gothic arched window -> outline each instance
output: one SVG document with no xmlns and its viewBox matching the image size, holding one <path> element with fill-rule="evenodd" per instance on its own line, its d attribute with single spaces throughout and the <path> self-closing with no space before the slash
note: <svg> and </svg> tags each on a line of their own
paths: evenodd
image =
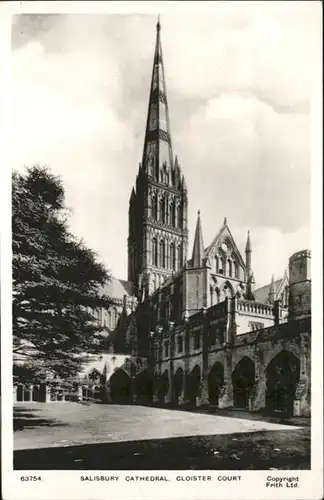
<svg viewBox="0 0 324 500">
<path fill-rule="evenodd" d="M 232 263 L 231 259 L 228 259 L 228 276 L 232 277 Z"/>
<path fill-rule="evenodd" d="M 175 248 L 174 243 L 171 243 L 170 248 L 170 266 L 172 270 L 175 270 L 176 268 L 176 261 Z"/>
<path fill-rule="evenodd" d="M 160 243 L 159 256 L 160 254 L 160 265 L 163 269 L 165 266 L 165 244 L 163 240 L 161 240 Z"/>
<path fill-rule="evenodd" d="M 157 243 L 156 238 L 153 238 L 152 241 L 152 264 L 156 266 L 158 265 L 158 254 Z"/>
<path fill-rule="evenodd" d="M 165 222 L 165 200 L 163 197 L 160 201 L 160 219 L 164 224 Z"/>
<path fill-rule="evenodd" d="M 172 201 L 170 207 L 171 223 L 174 228 L 176 225 L 176 216 L 175 203 L 176 202 Z"/>
<path fill-rule="evenodd" d="M 236 261 L 233 261 L 233 265 L 234 275 L 235 278 L 239 278 L 239 267 Z"/>
<path fill-rule="evenodd" d="M 181 250 L 181 246 L 179 245 L 177 248 L 177 269 L 179 270 L 181 268 L 182 260 Z"/>
<path fill-rule="evenodd" d="M 157 199 L 155 195 L 152 198 L 152 202 L 151 200 L 152 206 L 152 218 L 156 220 L 157 218 Z"/>
<path fill-rule="evenodd" d="M 180 205 L 177 205 L 177 227 L 181 228 L 181 209 Z"/>
<path fill-rule="evenodd" d="M 219 258 L 216 254 L 215 259 L 215 270 L 217 274 L 220 268 L 219 262 Z"/>
</svg>

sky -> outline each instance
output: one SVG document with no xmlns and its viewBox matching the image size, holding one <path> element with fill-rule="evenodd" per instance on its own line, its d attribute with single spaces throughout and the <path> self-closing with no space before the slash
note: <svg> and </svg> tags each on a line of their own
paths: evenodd
<svg viewBox="0 0 324 500">
<path fill-rule="evenodd" d="M 191 253 L 197 212 L 200 208 L 205 247 L 209 244 L 220 228 L 225 217 L 243 257 L 247 230 L 251 231 L 252 265 L 258 287 L 270 281 L 272 273 L 277 278 L 282 276 L 292 253 L 310 247 L 310 118 L 312 87 L 320 40 L 317 2 L 261 2 L 245 3 L 221 2 L 211 10 L 192 13 L 184 7 L 171 13 L 161 12 L 161 34 L 173 147 L 186 178 L 189 201 L 189 258 Z M 12 158 L 12 168 L 22 171 L 25 165 L 45 164 L 64 181 L 67 205 L 72 209 L 70 223 L 72 232 L 83 239 L 99 256 L 116 277 L 127 280 L 128 202 L 142 156 L 156 29 L 156 15 L 76 14 L 30 15 L 14 16 L 12 28 L 13 122 L 15 146 Z"/>
</svg>

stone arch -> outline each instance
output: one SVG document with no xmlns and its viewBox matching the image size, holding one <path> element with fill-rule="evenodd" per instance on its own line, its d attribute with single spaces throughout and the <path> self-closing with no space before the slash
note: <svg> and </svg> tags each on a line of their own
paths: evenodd
<svg viewBox="0 0 324 500">
<path fill-rule="evenodd" d="M 102 401 L 103 397 L 103 395 L 102 386 L 99 385 L 95 385 L 93 388 L 93 397 L 95 402 L 100 403 Z"/>
<path fill-rule="evenodd" d="M 40 386 L 40 402 L 46 402 L 47 396 L 47 387 L 45 383 L 41 383 Z"/>
<path fill-rule="evenodd" d="M 32 392 L 32 401 L 35 402 L 39 402 L 40 398 L 40 387 L 37 385 L 33 385 Z"/>
<path fill-rule="evenodd" d="M 179 404 L 179 399 L 181 395 L 183 389 L 184 381 L 184 374 L 183 370 L 180 366 L 176 371 L 174 376 L 173 383 L 172 399 L 174 404 Z"/>
<path fill-rule="evenodd" d="M 267 366 L 272 360 L 275 357 L 283 350 L 288 351 L 292 354 L 297 358 L 301 357 L 300 356 L 300 350 L 299 346 L 294 345 L 294 343 L 290 341 L 288 345 L 286 347 L 284 342 L 278 342 L 271 348 L 273 349 L 265 349 L 264 352 L 264 365 Z"/>
<path fill-rule="evenodd" d="M 245 409 L 249 409 L 249 405 L 250 399 L 252 395 L 252 391 L 255 381 L 255 365 L 251 358 L 244 356 L 236 365 L 234 370 L 232 373 L 233 395 L 233 402 L 235 408 Z"/>
<path fill-rule="evenodd" d="M 28 385 L 24 385 L 23 388 L 23 401 L 29 401 L 31 400 L 30 395 L 31 397 L 30 391 L 30 387 Z"/>
<path fill-rule="evenodd" d="M 270 412 L 279 412 L 288 415 L 293 415 L 293 407 L 297 385 L 300 377 L 300 360 L 291 352 L 287 350 L 283 350 L 274 356 L 266 368 L 266 409 Z"/>
<path fill-rule="evenodd" d="M 201 369 L 199 365 L 195 365 L 193 369 L 191 371 L 189 376 L 188 393 L 188 401 L 189 401 L 191 405 L 196 406 L 197 404 L 197 400 L 200 396 L 200 389 L 201 373 Z"/>
<path fill-rule="evenodd" d="M 24 386 L 21 384 L 20 383 L 17 387 L 17 394 L 16 398 L 18 402 L 22 402 L 24 400 L 23 395 L 24 397 Z"/>
<path fill-rule="evenodd" d="M 220 393 L 224 383 L 224 369 L 223 364 L 219 362 L 215 362 L 211 368 L 208 375 L 208 384 L 209 400 L 210 404 L 218 406 L 219 402 Z"/>
<path fill-rule="evenodd" d="M 128 374 L 122 369 L 119 369 L 114 372 L 109 381 L 111 402 L 119 404 L 132 404 L 132 393 L 131 380 Z"/>
<path fill-rule="evenodd" d="M 136 402 L 139 404 L 150 404 L 153 400 L 153 394 L 154 386 L 152 377 L 148 370 L 143 370 L 136 376 L 135 381 L 135 386 Z"/>
</svg>

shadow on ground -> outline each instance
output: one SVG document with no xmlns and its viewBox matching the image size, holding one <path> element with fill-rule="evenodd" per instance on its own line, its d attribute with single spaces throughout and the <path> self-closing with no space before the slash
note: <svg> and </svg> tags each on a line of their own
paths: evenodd
<svg viewBox="0 0 324 500">
<path fill-rule="evenodd" d="M 268 413 L 261 411 L 250 412 L 245 410 L 230 408 L 222 409 L 211 405 L 204 407 L 187 407 L 181 408 L 183 411 L 204 414 L 210 414 L 220 416 L 239 418 L 250 420 L 256 420 L 285 425 L 298 426 L 304 426 L 309 427 L 311 424 L 311 417 L 294 417 L 288 414 L 285 414 L 281 412 L 275 413 Z"/>
<path fill-rule="evenodd" d="M 51 427 L 63 427 L 68 425 L 55 419 L 41 418 L 37 415 L 35 415 L 34 409 L 22 408 L 15 408 L 13 415 L 13 428 L 14 432 L 24 430 L 25 428 L 29 428 L 44 427 L 44 426 Z"/>
<path fill-rule="evenodd" d="M 24 450 L 18 450 L 14 452 L 14 469 L 65 470 L 188 470 L 268 470 L 272 468 L 277 469 L 310 469 L 310 432 L 304 429 L 293 430 L 273 431 L 226 435 L 186 437 L 85 445 Z"/>
</svg>

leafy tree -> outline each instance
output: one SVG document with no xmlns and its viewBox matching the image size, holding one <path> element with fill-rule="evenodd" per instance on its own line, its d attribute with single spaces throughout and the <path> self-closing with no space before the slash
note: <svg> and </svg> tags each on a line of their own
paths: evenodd
<svg viewBox="0 0 324 500">
<path fill-rule="evenodd" d="M 13 261 L 13 344 L 14 356 L 16 360 L 14 373 L 18 379 L 22 373 L 41 378 L 47 373 L 65 377 L 75 376 L 91 354 L 99 353 L 101 349 L 102 327 L 94 319 L 94 312 L 110 306 L 110 299 L 103 292 L 103 286 L 109 279 L 109 275 L 92 250 L 86 247 L 83 241 L 79 241 L 69 232 L 68 221 L 69 212 L 66 207 L 64 190 L 61 180 L 52 174 L 47 167 L 34 166 L 27 169 L 24 174 L 14 173 L 12 179 L 12 239 Z M 21 362 L 27 361 L 23 370 Z"/>
</svg>

